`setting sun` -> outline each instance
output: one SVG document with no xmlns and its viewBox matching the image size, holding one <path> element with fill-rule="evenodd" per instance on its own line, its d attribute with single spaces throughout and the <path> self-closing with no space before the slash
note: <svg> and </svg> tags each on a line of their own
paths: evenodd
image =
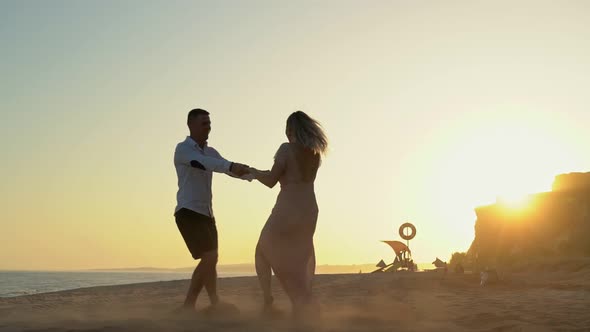
<svg viewBox="0 0 590 332">
<path fill-rule="evenodd" d="M 568 165 L 573 169 L 579 166 L 576 156 L 563 148 L 569 145 L 563 138 L 568 129 L 548 117 L 539 116 L 533 121 L 526 118 L 527 113 L 484 113 L 476 118 L 468 118 L 457 125 L 451 139 L 435 148 L 445 151 L 440 157 L 441 164 L 432 164 L 438 168 L 439 179 L 447 190 L 452 189 L 454 195 L 460 195 L 462 200 L 465 199 L 482 204 L 494 201 L 497 196 L 512 201 L 531 193 L 551 190 L 552 177 L 566 170 L 563 165 Z"/>
<path fill-rule="evenodd" d="M 509 196 L 498 196 L 497 203 L 512 211 L 522 211 L 526 209 L 529 205 L 531 201 L 530 196 L 526 195 L 517 196 L 513 196 L 507 195 Z"/>
</svg>

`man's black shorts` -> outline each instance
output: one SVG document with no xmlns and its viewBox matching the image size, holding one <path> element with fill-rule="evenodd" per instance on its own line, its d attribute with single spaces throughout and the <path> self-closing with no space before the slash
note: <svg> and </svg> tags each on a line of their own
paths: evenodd
<svg viewBox="0 0 590 332">
<path fill-rule="evenodd" d="M 218 249 L 218 236 L 214 218 L 198 213 L 188 209 L 183 208 L 175 213 L 176 224 L 191 254 L 194 259 L 200 259 L 204 253 L 210 251 Z"/>
</svg>

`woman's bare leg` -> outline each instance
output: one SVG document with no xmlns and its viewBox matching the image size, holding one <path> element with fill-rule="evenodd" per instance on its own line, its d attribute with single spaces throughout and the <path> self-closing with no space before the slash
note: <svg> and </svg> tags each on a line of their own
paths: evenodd
<svg viewBox="0 0 590 332">
<path fill-rule="evenodd" d="M 272 272 L 270 264 L 266 258 L 263 254 L 258 245 L 257 245 L 255 253 L 255 265 L 256 271 L 259 281 L 261 287 L 263 292 L 264 301 L 264 305 L 265 309 L 271 306 L 273 301 L 271 290 L 271 284 Z"/>
</svg>

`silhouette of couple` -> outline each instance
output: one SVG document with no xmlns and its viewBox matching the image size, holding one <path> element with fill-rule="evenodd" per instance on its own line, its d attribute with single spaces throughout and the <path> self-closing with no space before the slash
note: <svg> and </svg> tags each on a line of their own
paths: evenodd
<svg viewBox="0 0 590 332">
<path fill-rule="evenodd" d="M 297 317 L 313 312 L 311 283 L 315 272 L 315 256 L 313 240 L 318 214 L 318 209 L 314 189 L 314 183 L 321 159 L 327 148 L 327 139 L 320 124 L 302 111 L 293 112 L 286 121 L 286 135 L 289 141 L 279 146 L 274 158 L 274 164 L 270 170 L 259 170 L 243 164 L 226 160 L 213 147 L 206 145 L 211 128 L 210 113 L 202 109 L 193 109 L 188 113 L 187 124 L 191 135 L 177 145 L 174 156 L 174 162 L 178 178 L 177 205 L 175 211 L 175 217 L 178 228 L 193 258 L 201 260 L 194 271 L 183 308 L 193 310 L 200 291 L 205 287 L 211 302 L 210 311 L 233 306 L 220 302 L 216 289 L 218 250 L 218 241 L 216 223 L 212 207 L 212 173 L 216 172 L 249 181 L 256 180 L 270 188 L 280 183 L 281 189 L 272 212 L 262 230 L 255 251 L 255 265 L 264 300 L 263 313 L 271 315 L 274 311 L 271 290 L 271 270 L 276 275 L 292 304 L 293 314 Z"/>
</svg>

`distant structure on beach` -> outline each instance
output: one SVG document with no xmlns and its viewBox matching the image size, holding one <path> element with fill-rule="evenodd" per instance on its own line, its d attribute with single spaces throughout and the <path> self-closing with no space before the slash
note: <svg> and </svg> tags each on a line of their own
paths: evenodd
<svg viewBox="0 0 590 332">
<path fill-rule="evenodd" d="M 466 254 L 474 269 L 480 271 L 488 267 L 525 265 L 553 257 L 558 259 L 562 257 L 590 256 L 590 187 L 590 172 L 586 173 L 573 173 L 557 175 L 554 180 L 551 191 L 528 195 L 518 206 L 500 200 L 493 204 L 475 208 L 477 219 L 475 223 L 475 238 Z"/>
<path fill-rule="evenodd" d="M 435 261 L 432 262 L 433 265 L 437 268 L 445 268 L 447 267 L 447 263 L 441 260 L 437 257 Z"/>
<path fill-rule="evenodd" d="M 417 271 L 417 264 L 415 264 L 411 256 L 411 251 L 409 247 L 409 241 L 415 237 L 416 233 L 416 229 L 414 225 L 408 222 L 406 222 L 399 227 L 399 234 L 402 239 L 406 240 L 407 244 L 405 244 L 399 241 L 392 241 L 388 240 L 380 241 L 389 245 L 393 250 L 395 254 L 394 262 L 387 264 L 382 260 L 375 266 L 379 268 L 371 273 L 382 272 L 395 272 L 399 270 L 412 271 Z"/>
</svg>

